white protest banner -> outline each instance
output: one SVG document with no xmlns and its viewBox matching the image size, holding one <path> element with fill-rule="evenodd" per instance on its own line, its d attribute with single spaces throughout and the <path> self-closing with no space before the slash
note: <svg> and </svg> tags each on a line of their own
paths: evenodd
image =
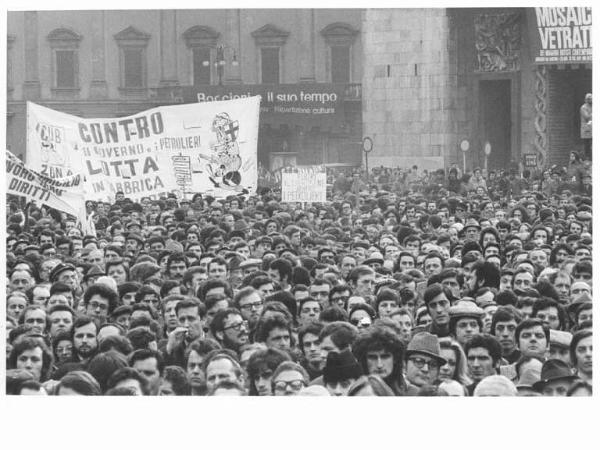
<svg viewBox="0 0 600 450">
<path fill-rule="evenodd" d="M 12 194 L 18 196 L 24 196 L 27 200 L 48 206 L 76 217 L 82 224 L 84 234 L 95 234 L 86 219 L 86 214 L 82 175 L 78 174 L 60 178 L 50 178 L 25 166 L 23 162 L 10 152 L 6 150 L 6 180 L 7 194 Z"/>
<path fill-rule="evenodd" d="M 85 119 L 62 113 L 28 102 L 27 125 L 27 156 L 29 165 L 47 176 L 56 177 L 70 173 L 82 173 L 86 179 L 86 199 L 108 201 L 113 201 L 116 192 L 121 191 L 134 202 L 146 197 L 157 199 L 162 195 L 173 192 L 183 195 L 187 192 L 200 192 L 222 197 L 238 192 L 255 190 L 257 181 L 257 145 L 260 96 L 237 100 L 158 107 L 128 117 Z"/>
<path fill-rule="evenodd" d="M 282 202 L 300 202 L 309 203 L 326 201 L 326 169 L 322 166 L 299 166 L 291 168 L 283 168 L 281 174 L 282 198 Z"/>
</svg>

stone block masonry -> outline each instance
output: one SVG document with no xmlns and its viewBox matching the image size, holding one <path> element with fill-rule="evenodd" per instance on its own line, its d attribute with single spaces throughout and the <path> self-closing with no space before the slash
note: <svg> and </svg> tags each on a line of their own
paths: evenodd
<svg viewBox="0 0 600 450">
<path fill-rule="evenodd" d="M 454 150 L 457 128 L 453 121 L 457 78 L 452 73 L 448 53 L 448 20 L 445 9 L 368 9 L 363 12 L 364 59 L 363 96 L 363 134 L 374 138 L 374 149 L 370 157 L 396 165 L 420 157 L 432 157 L 428 164 L 439 164 L 450 158 L 454 159 Z"/>
</svg>

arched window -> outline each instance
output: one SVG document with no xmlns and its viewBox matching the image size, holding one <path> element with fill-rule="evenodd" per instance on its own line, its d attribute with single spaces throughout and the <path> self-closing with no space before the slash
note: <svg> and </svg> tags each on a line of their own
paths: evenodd
<svg viewBox="0 0 600 450">
<path fill-rule="evenodd" d="M 263 84 L 277 84 L 281 83 L 283 72 L 281 63 L 283 60 L 282 49 L 290 33 L 270 24 L 268 24 L 251 33 L 254 39 L 259 52 L 260 62 L 260 69 L 259 78 Z"/>
<path fill-rule="evenodd" d="M 184 32 L 183 36 L 187 46 L 191 52 L 191 65 L 192 83 L 194 86 L 203 85 L 210 85 L 213 77 L 213 62 L 215 55 L 215 50 L 220 34 L 210 27 L 206 26 L 194 26 Z"/>
<path fill-rule="evenodd" d="M 138 94 L 146 92 L 147 82 L 147 69 L 146 50 L 150 35 L 131 26 L 114 35 L 114 37 L 119 48 L 120 60 L 120 89 L 123 94 Z"/>
<path fill-rule="evenodd" d="M 359 31 L 355 29 L 347 23 L 336 22 L 329 25 L 324 28 L 321 33 L 328 47 L 326 62 L 332 83 L 347 83 L 351 82 L 352 66 L 352 46 Z"/>
<path fill-rule="evenodd" d="M 82 38 L 81 36 L 72 30 L 65 28 L 58 28 L 49 33 L 47 37 L 52 53 L 52 88 L 54 95 L 61 95 L 71 93 L 79 90 L 79 67 L 78 60 L 79 44 Z"/>
</svg>

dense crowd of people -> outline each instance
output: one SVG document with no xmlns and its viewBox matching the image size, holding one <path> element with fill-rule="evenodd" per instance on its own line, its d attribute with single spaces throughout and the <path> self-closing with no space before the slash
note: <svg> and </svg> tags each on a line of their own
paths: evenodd
<svg viewBox="0 0 600 450">
<path fill-rule="evenodd" d="M 97 235 L 83 235 L 72 217 L 13 197 L 7 200 L 7 393 L 17 395 L 129 395 L 504 396 L 589 396 L 592 392 L 592 215 L 590 163 L 572 152 L 568 167 L 533 173 L 517 168 L 487 173 L 478 168 L 464 175 L 455 164 L 447 170 L 375 168 L 368 175 L 360 170 L 329 170 L 328 202 L 309 205 L 282 203 L 275 183 L 265 183 L 252 195 L 237 195 L 219 199 L 197 193 L 189 200 L 172 195 L 155 200 L 146 197 L 136 204 L 117 192 L 113 203 L 87 201 Z"/>
</svg>

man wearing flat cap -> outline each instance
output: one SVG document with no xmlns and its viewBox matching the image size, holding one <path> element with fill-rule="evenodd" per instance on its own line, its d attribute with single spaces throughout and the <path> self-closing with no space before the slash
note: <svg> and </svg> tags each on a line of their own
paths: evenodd
<svg viewBox="0 0 600 450">
<path fill-rule="evenodd" d="M 133 252 L 136 256 L 143 248 L 145 242 L 141 235 L 132 232 L 127 235 L 125 246 L 126 250 Z"/>
<path fill-rule="evenodd" d="M 449 308 L 450 319 L 449 326 L 450 335 L 452 336 L 464 347 L 466 343 L 476 335 L 482 332 L 484 311 L 473 302 L 466 300 L 461 300 Z"/>
<path fill-rule="evenodd" d="M 70 286 L 74 291 L 79 288 L 79 282 L 76 269 L 73 265 L 64 263 L 60 263 L 55 266 L 50 275 L 50 280 L 53 284 L 58 281 L 66 284 Z"/>
<path fill-rule="evenodd" d="M 551 329 L 550 332 L 550 339 L 549 348 L 547 355 L 548 359 L 559 359 L 568 364 L 571 364 L 569 350 L 572 339 L 572 335 L 570 332 Z"/>
</svg>

